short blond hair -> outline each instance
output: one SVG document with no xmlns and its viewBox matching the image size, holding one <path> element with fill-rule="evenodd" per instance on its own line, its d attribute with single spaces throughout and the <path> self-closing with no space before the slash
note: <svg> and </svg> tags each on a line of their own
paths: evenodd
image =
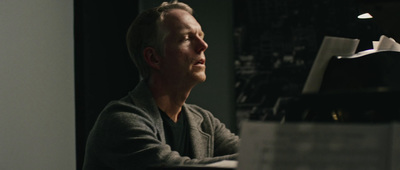
<svg viewBox="0 0 400 170">
<path fill-rule="evenodd" d="M 160 6 L 153 8 L 147 10 L 139 14 L 132 23 L 128 29 L 126 39 L 128 51 L 132 60 L 135 64 L 139 72 L 142 79 L 147 79 L 150 75 L 150 68 L 144 59 L 143 52 L 145 48 L 150 47 L 155 48 L 159 54 L 163 49 L 163 36 L 160 30 L 158 23 L 162 22 L 165 13 L 173 9 L 180 9 L 184 10 L 193 15 L 193 11 L 191 7 L 185 3 L 179 2 L 176 0 L 171 2 L 163 2 Z"/>
</svg>

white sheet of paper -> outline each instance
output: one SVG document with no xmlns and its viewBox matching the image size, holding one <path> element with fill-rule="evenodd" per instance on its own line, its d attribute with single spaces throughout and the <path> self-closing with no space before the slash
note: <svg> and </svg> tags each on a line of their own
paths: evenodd
<svg viewBox="0 0 400 170">
<path fill-rule="evenodd" d="M 315 93 L 319 92 L 320 86 L 327 66 L 331 57 L 336 56 L 349 56 L 355 54 L 357 48 L 359 43 L 359 39 L 353 39 L 337 37 L 325 36 L 319 50 L 309 74 L 305 84 L 302 92 L 303 94 L 308 93 Z"/>
<path fill-rule="evenodd" d="M 390 38 L 386 36 L 382 35 L 380 38 L 380 39 L 377 45 L 376 50 L 381 51 L 400 51 L 400 44 L 399 44 L 392 38 Z"/>
<path fill-rule="evenodd" d="M 400 169 L 399 161 L 400 159 L 400 125 L 384 124 L 379 125 L 329 124 L 289 123 L 283 124 L 259 122 L 244 122 L 241 131 L 241 142 L 239 150 L 238 170 L 289 170 L 351 170 L 359 169 L 368 170 L 396 170 Z"/>
<path fill-rule="evenodd" d="M 238 162 L 235 160 L 225 160 L 221 161 L 205 165 L 208 167 L 214 167 L 229 168 L 233 168 L 231 169 L 237 168 L 237 166 Z"/>
</svg>

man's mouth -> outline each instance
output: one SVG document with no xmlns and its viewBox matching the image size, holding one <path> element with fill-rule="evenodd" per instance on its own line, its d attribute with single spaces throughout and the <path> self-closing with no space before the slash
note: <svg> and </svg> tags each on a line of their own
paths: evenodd
<svg viewBox="0 0 400 170">
<path fill-rule="evenodd" d="M 201 59 L 199 60 L 194 64 L 197 65 L 204 65 L 205 63 L 205 59 Z"/>
</svg>

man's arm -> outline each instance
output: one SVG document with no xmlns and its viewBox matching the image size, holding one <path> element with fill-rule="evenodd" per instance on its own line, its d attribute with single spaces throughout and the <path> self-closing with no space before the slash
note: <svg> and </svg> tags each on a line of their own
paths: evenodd
<svg viewBox="0 0 400 170">
<path fill-rule="evenodd" d="M 226 128 L 227 127 L 216 118 L 214 116 L 213 119 L 215 130 L 214 138 L 215 138 L 214 144 L 215 146 L 214 151 L 214 155 L 217 156 L 225 155 L 234 154 L 238 153 L 239 141 L 240 141 L 239 137 Z"/>
<path fill-rule="evenodd" d="M 174 151 L 166 144 L 162 142 L 160 135 L 150 118 L 143 114 L 141 110 L 134 107 L 119 105 L 109 108 L 103 113 L 102 113 L 91 134 L 88 141 L 92 151 L 91 155 L 95 156 L 102 164 L 114 169 L 144 169 L 149 166 L 160 165 L 171 165 L 194 164 L 203 164 L 215 162 L 222 160 L 235 158 L 238 155 L 229 155 L 211 158 L 197 159 L 192 159 L 180 156 L 178 152 Z M 114 110 L 117 106 L 119 110 L 125 110 L 122 112 Z M 126 107 L 122 109 L 119 107 Z"/>
</svg>

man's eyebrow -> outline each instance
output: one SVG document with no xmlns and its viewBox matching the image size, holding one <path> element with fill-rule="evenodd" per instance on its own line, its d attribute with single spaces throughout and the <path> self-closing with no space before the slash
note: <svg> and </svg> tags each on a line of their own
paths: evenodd
<svg viewBox="0 0 400 170">
<path fill-rule="evenodd" d="M 200 36 L 204 37 L 205 35 L 205 34 L 202 30 L 199 32 Z"/>
<path fill-rule="evenodd" d="M 194 29 L 185 29 L 182 31 L 181 32 L 182 35 L 185 35 L 194 34 L 192 33 L 200 35 L 202 37 L 206 36 L 205 35 L 204 31 L 202 30 L 197 31 Z"/>
<path fill-rule="evenodd" d="M 206 36 L 205 35 L 204 31 L 200 29 L 201 30 L 195 31 L 196 33 L 197 34 L 202 37 Z"/>
</svg>

